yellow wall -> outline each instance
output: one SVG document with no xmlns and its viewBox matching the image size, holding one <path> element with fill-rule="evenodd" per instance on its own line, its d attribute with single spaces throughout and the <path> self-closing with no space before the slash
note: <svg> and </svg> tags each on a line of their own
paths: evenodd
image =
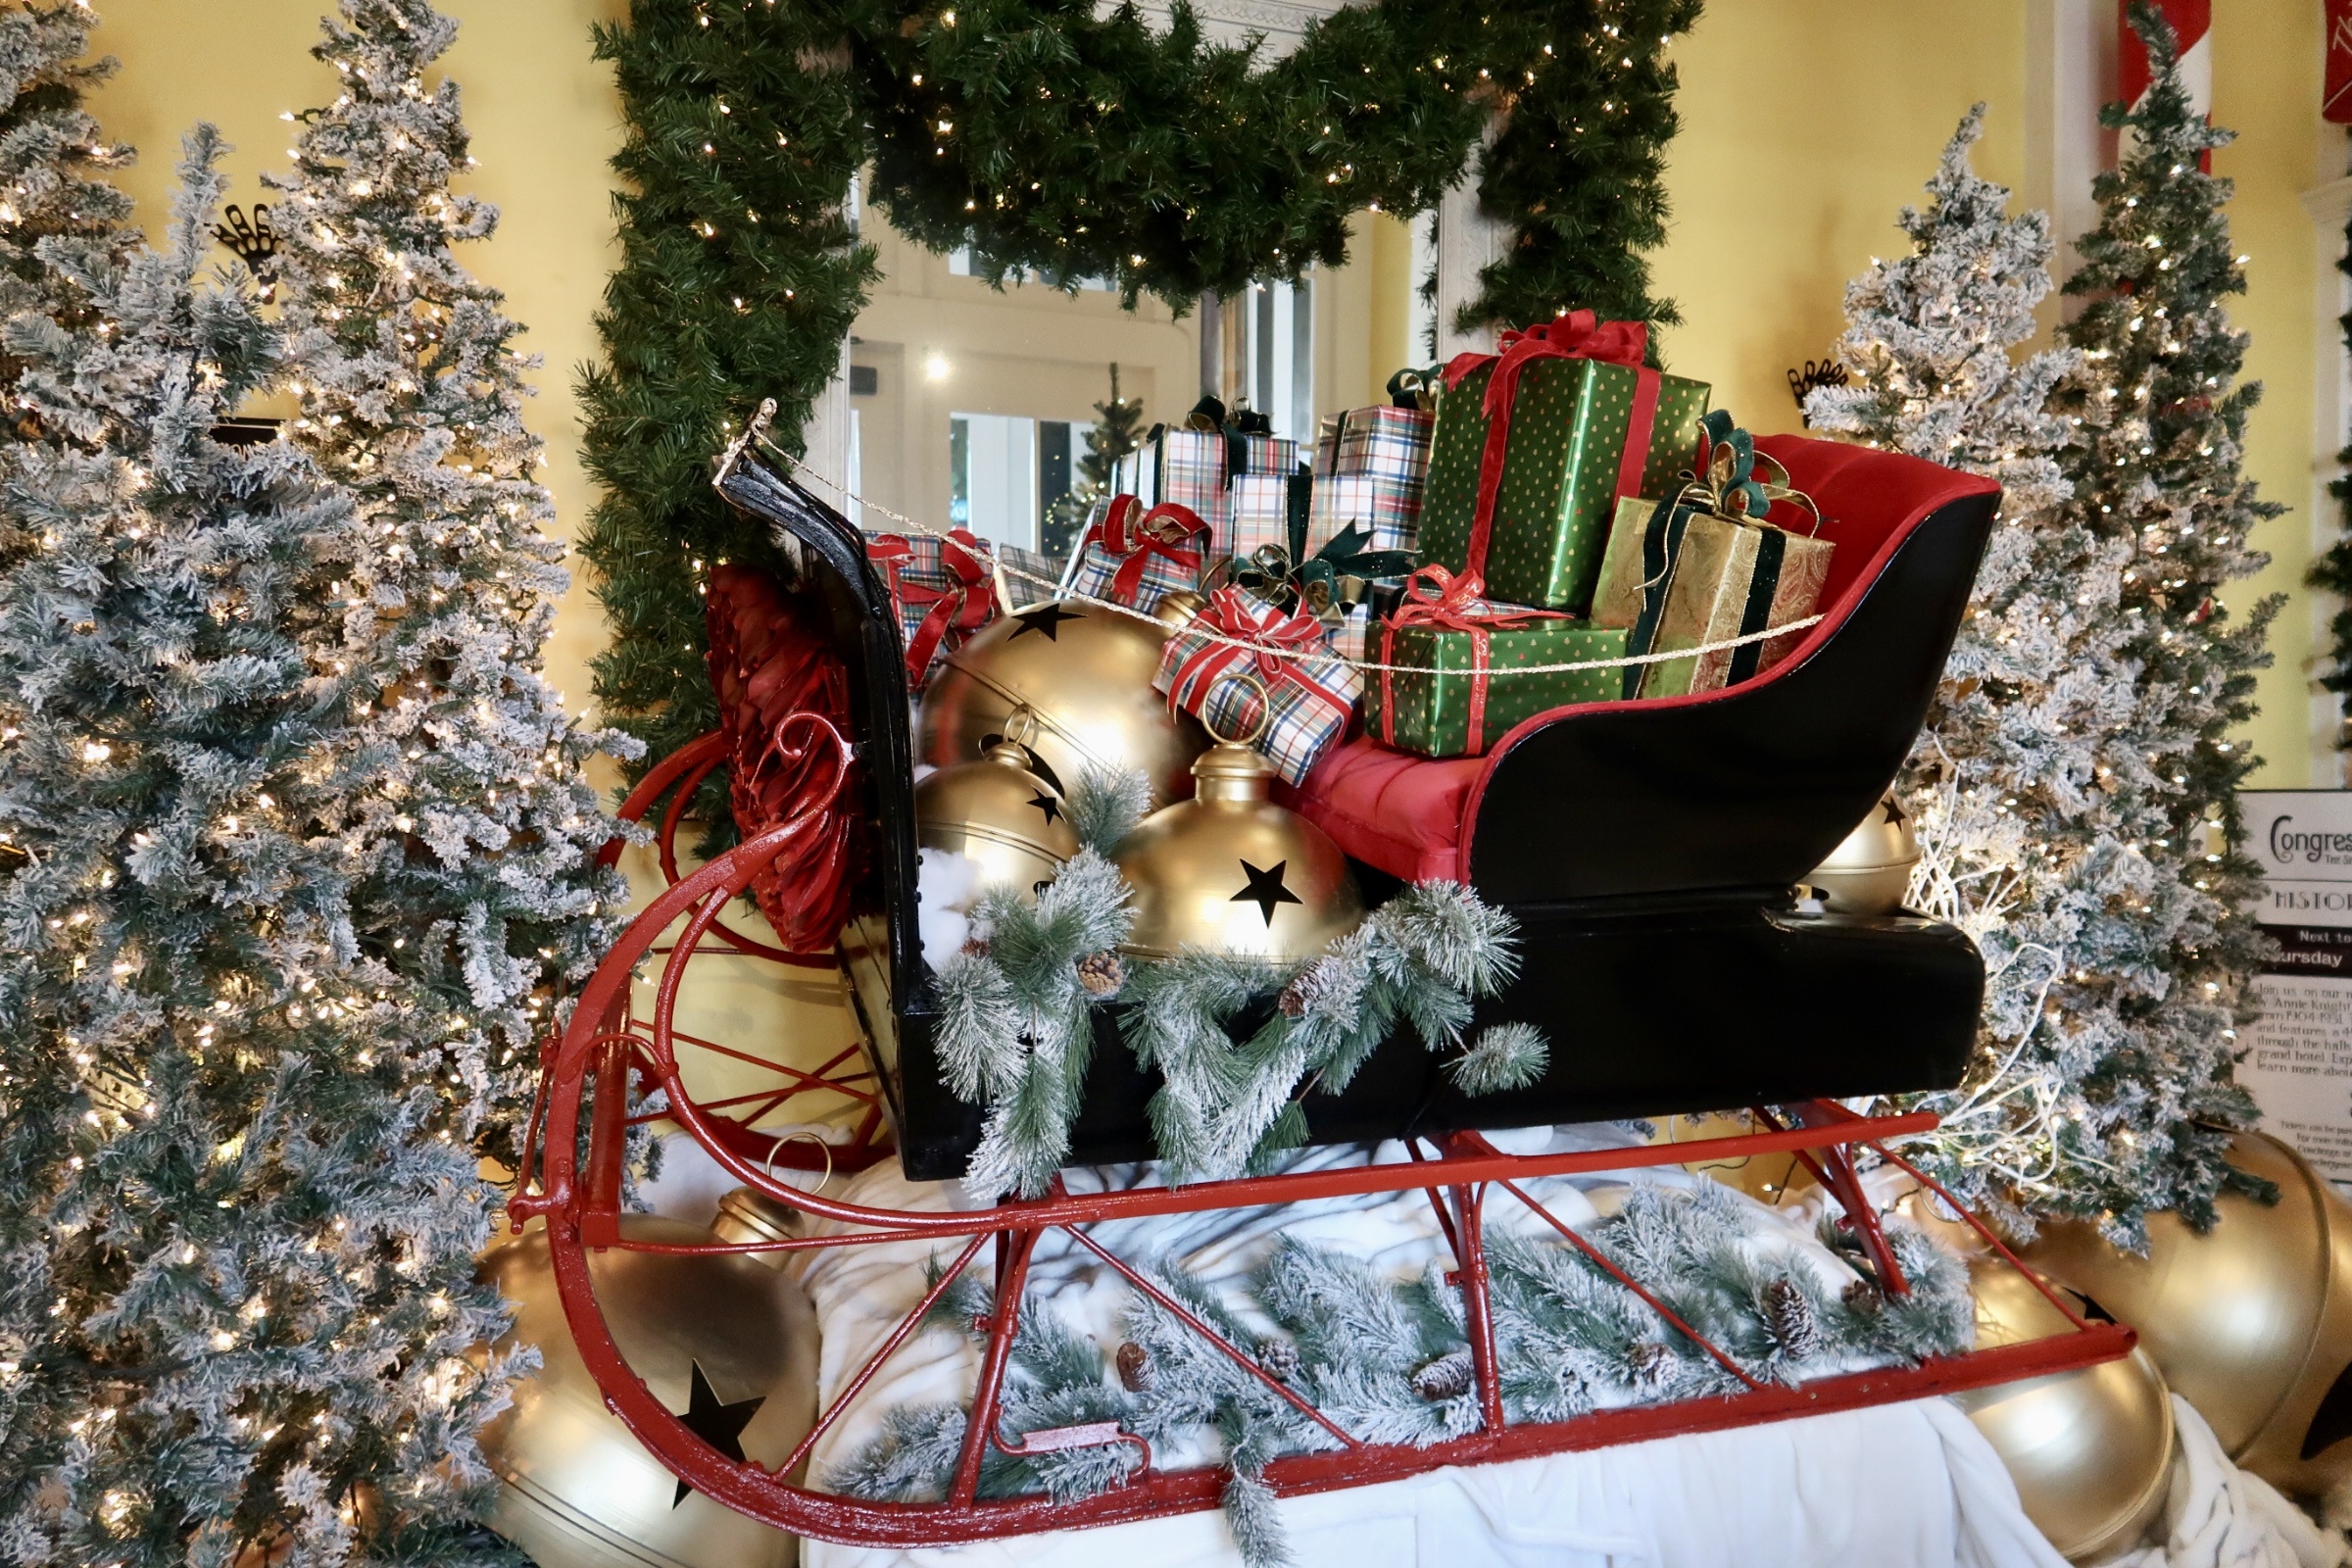
<svg viewBox="0 0 2352 1568">
<path fill-rule="evenodd" d="M 1658 287 L 1678 300 L 1687 321 L 1664 341 L 1674 367 L 1713 381 L 1721 401 L 1758 430 L 1796 426 L 1784 369 L 1826 351 L 1838 330 L 1843 281 L 1899 241 L 1892 216 L 1917 194 L 1954 122 L 1979 97 L 1992 106 L 1979 170 L 2015 186 L 2025 183 L 2026 0 L 1972 5 L 1965 25 L 1913 0 L 1717 0 L 1692 35 L 1678 42 L 1685 130 L 1670 154 L 1671 240 L 1655 260 Z M 613 255 L 606 162 L 619 135 L 609 74 L 588 58 L 589 23 L 619 14 L 623 0 L 447 0 L 465 25 L 447 66 L 462 82 L 480 166 L 473 187 L 504 209 L 500 236 L 466 256 L 531 330 L 526 344 L 547 358 L 532 422 L 551 441 L 551 477 L 566 530 L 578 528 L 590 496 L 577 463 L 572 370 L 595 350 L 590 317 Z M 2266 495 L 2297 508 L 2260 537 L 2278 562 L 2233 601 L 2275 589 L 2297 592 L 2312 537 L 2308 504 L 2316 452 L 2311 390 L 2322 340 L 2313 318 L 2313 238 L 2298 194 L 2341 167 L 2341 147 L 2316 128 L 2319 11 L 2306 0 L 2230 0 L 2215 9 L 2216 115 L 2242 135 L 2217 162 L 2240 186 L 2230 215 L 2239 248 L 2252 254 L 2249 293 L 2232 314 L 2254 335 L 2248 369 L 2268 386 L 2248 440 L 2248 468 Z M 100 45 L 122 59 L 123 74 L 96 103 L 110 134 L 139 144 L 146 161 L 127 180 L 153 219 L 180 130 L 200 115 L 217 121 L 236 144 L 236 195 L 253 200 L 258 170 L 280 161 L 286 130 L 276 114 L 324 97 L 329 74 L 306 56 L 321 0 L 101 0 Z M 2301 783 L 2309 774 L 2310 607 L 2299 601 L 2280 619 L 2254 733 L 2269 783 Z M 1381 219 L 1347 286 L 1369 313 L 1359 340 L 1395 359 L 1409 277 L 1403 229 Z M 575 586 L 550 662 L 559 686 L 584 701 L 583 660 L 602 635 L 591 601 Z M 1352 353 L 1322 385 L 1377 387 L 1387 362 L 1357 369 Z"/>
</svg>

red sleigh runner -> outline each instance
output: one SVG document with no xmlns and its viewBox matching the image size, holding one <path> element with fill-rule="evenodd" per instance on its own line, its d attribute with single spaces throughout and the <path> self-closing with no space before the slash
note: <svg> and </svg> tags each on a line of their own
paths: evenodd
<svg viewBox="0 0 2352 1568">
<path fill-rule="evenodd" d="M 1794 1151 L 1835 1200 L 1883 1291 L 1909 1289 L 1856 1175 L 1859 1148 L 1911 1169 L 1884 1141 L 1934 1127 L 1930 1113 L 1860 1116 L 1837 1101 L 1952 1087 L 1966 1063 L 1983 984 L 1982 960 L 1962 933 L 1917 916 L 1850 917 L 1802 912 L 1788 892 L 1879 797 L 1911 746 L 1951 640 L 1998 497 L 1989 483 L 1890 454 L 1790 437 L 1762 442 L 1823 507 L 1839 549 L 1822 618 L 1791 656 L 1748 684 L 1687 698 L 1595 705 L 1531 718 L 1481 757 L 1431 760 L 1350 742 L 1326 754 L 1295 800 L 1356 859 L 1366 882 L 1455 877 L 1518 918 L 1526 963 L 1494 1009 L 1606 1048 L 1559 1052 L 1543 1080 L 1475 1101 L 1456 1092 L 1420 1048 L 1382 1049 L 1343 1095 L 1307 1097 L 1315 1142 L 1402 1141 L 1411 1160 L 1072 1196 L 955 1212 L 878 1208 L 812 1194 L 776 1176 L 776 1166 L 854 1168 L 893 1155 L 917 1180 L 959 1174 L 980 1119 L 939 1081 L 917 931 L 906 665 L 899 619 L 855 529 L 759 456 L 754 429 L 721 465 L 721 494 L 798 542 L 802 624 L 822 628 L 848 676 L 847 712 L 772 715 L 766 749 L 792 761 L 796 788 L 781 817 L 746 822 L 740 846 L 685 874 L 671 846 L 684 801 L 725 755 L 717 736 L 697 742 L 651 773 L 625 808 L 640 817 L 669 795 L 657 843 L 669 884 L 597 969 L 547 1064 L 514 1221 L 544 1220 L 567 1326 L 611 1407 L 654 1455 L 699 1493 L 784 1530 L 836 1542 L 916 1547 L 1214 1507 L 1229 1476 L 1219 1465 L 1161 1471 L 1140 1440 L 1110 1425 L 1009 1433 L 998 1417 L 1030 1258 L 1041 1238 L 1059 1231 L 1317 1424 L 1334 1446 L 1268 1463 L 1263 1480 L 1278 1494 L 1311 1493 L 1422 1473 L 1917 1398 L 2089 1365 L 2130 1352 L 2130 1329 L 2086 1320 L 2047 1290 L 2073 1334 L 1788 1385 L 1755 1379 L 1546 1210 L 1527 1185 L 1538 1178 Z M 1480 1429 L 1429 1446 L 1364 1441 L 1331 1419 L 1091 1234 L 1103 1221 L 1420 1190 L 1436 1207 L 1462 1297 Z M 783 1252 L 925 1240 L 954 1261 L 778 1464 L 723 1454 L 652 1395 L 621 1353 L 599 1306 L 589 1259 L 596 1250 Z M 1738 1392 L 1537 1422 L 1506 1419 L 1485 1260 L 1489 1215 L 1518 1204 L 1643 1299 L 1737 1380 Z M 676 1028 L 680 992 L 697 955 L 725 952 L 808 961 L 721 923 L 730 902 L 847 823 L 856 839 L 839 946 L 865 1042 L 813 1068 Z M 953 1483 L 936 1502 L 874 1501 L 811 1489 L 804 1462 L 953 1281 L 993 1241 L 994 1299 Z M 832 1228 L 744 1243 L 634 1241 L 620 1227 L 623 1148 L 630 1121 L 674 1120 L 739 1182 Z M 1698 1143 L 1529 1155 L 1500 1153 L 1483 1129 L 1754 1105 L 1759 1132 Z M 1099 1443 L 1140 1448 L 1127 1482 L 1080 1500 L 978 1495 L 984 1457 Z M 1147 1078 L 1123 1052 L 1097 1051 L 1073 1137 L 1073 1162 L 1148 1157 Z M 688 1065 L 702 1052 L 774 1076 L 751 1092 L 706 1097 Z M 851 1141 L 823 1152 L 761 1125 L 839 1110 L 849 1102 Z M 635 969 L 659 958 L 647 1013 L 629 1004 Z M 663 1108 L 631 1113 L 631 1075 Z"/>
</svg>

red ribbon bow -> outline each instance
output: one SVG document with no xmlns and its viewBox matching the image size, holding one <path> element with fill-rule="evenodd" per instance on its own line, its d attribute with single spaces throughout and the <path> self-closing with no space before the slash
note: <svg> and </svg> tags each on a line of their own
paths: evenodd
<svg viewBox="0 0 2352 1568">
<path fill-rule="evenodd" d="M 1207 536 L 1210 527 L 1195 511 L 1179 503 L 1163 502 L 1146 511 L 1135 495 L 1114 496 L 1104 518 L 1093 529 L 1089 540 L 1120 563 L 1113 575 L 1108 597 L 1121 604 L 1133 606 L 1149 561 L 1155 556 L 1197 575 L 1203 558 L 1190 541 Z"/>
<path fill-rule="evenodd" d="M 1311 678 L 1310 661 L 1283 656 L 1288 653 L 1325 650 L 1325 631 L 1314 615 L 1288 612 L 1229 586 L 1217 589 L 1186 628 L 1209 631 L 1234 641 L 1206 641 L 1181 658 L 1168 688 L 1170 710 L 1203 714 L 1213 687 L 1223 679 L 1253 674 L 1263 683 L 1268 696 L 1286 682 L 1295 682 L 1316 699 L 1346 714 L 1353 703 Z"/>
<path fill-rule="evenodd" d="M 1385 744 L 1395 744 L 1396 704 L 1393 687 L 1395 637 L 1399 629 L 1421 628 L 1468 633 L 1472 640 L 1471 699 L 1467 724 L 1466 754 L 1483 753 L 1491 632 L 1521 628 L 1535 620 L 1570 618 L 1561 612 L 1483 601 L 1484 583 L 1475 571 L 1454 574 L 1435 563 L 1418 568 L 1405 583 L 1403 599 L 1383 623 L 1381 662 L 1382 737 Z"/>
<path fill-rule="evenodd" d="M 868 556 L 882 570 L 892 599 L 903 609 L 924 609 L 924 616 L 907 640 L 906 659 L 910 687 L 918 689 L 937 650 L 952 630 L 961 638 L 991 623 L 998 609 L 990 572 L 987 546 L 967 529 L 954 529 L 941 541 L 941 566 L 955 581 L 943 590 L 903 580 L 905 568 L 916 558 L 912 543 L 903 535 L 878 535 L 869 542 Z"/>
<path fill-rule="evenodd" d="M 1481 404 L 1488 422 L 1466 565 L 1470 573 L 1484 574 L 1518 383 L 1528 365 L 1543 359 L 1585 359 L 1629 367 L 1637 371 L 1635 397 L 1620 457 L 1616 498 L 1639 496 L 1653 429 L 1659 390 L 1658 373 L 1645 368 L 1647 327 L 1645 321 L 1600 320 L 1592 310 L 1576 310 L 1547 322 L 1499 334 L 1497 354 L 1467 353 L 1455 356 L 1445 368 L 1444 381 L 1449 392 L 1484 365 L 1494 367 Z"/>
</svg>

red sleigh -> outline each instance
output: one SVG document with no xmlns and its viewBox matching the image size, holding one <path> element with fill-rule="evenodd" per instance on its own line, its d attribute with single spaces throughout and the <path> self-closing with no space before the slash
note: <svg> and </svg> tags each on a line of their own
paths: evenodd
<svg viewBox="0 0 2352 1568">
<path fill-rule="evenodd" d="M 1519 917 L 1529 961 L 1502 1008 L 1606 1052 L 1560 1052 L 1544 1082 L 1478 1102 L 1451 1096 L 1417 1047 L 1367 1066 L 1359 1089 L 1307 1107 L 1318 1142 L 1401 1138 L 1411 1161 L 1072 1196 L 955 1212 L 881 1209 L 818 1196 L 776 1176 L 776 1166 L 854 1168 L 895 1155 L 915 1179 L 955 1174 L 977 1119 L 932 1072 L 916 907 L 908 696 L 899 623 L 855 529 L 760 456 L 756 428 L 721 464 L 721 494 L 791 540 L 811 612 L 851 670 L 847 726 L 797 712 L 761 739 L 812 778 L 796 812 L 688 873 L 672 842 L 687 800 L 727 756 L 720 736 L 699 740 L 654 769 L 623 809 L 640 820 L 666 798 L 656 841 L 668 885 L 596 970 L 546 1068 L 515 1224 L 544 1219 L 566 1323 L 609 1405 L 653 1454 L 699 1493 L 781 1529 L 828 1541 L 911 1547 L 1152 1517 L 1216 1505 L 1229 1473 L 1214 1465 L 1163 1472 L 1147 1459 L 1125 1484 L 1082 1500 L 978 1495 L 987 1451 L 1140 1440 L 1094 1429 L 1001 1431 L 1000 1402 L 1032 1250 L 1059 1230 L 1321 1426 L 1336 1446 L 1272 1461 L 1263 1478 L 1280 1494 L 1363 1485 L 1436 1469 L 1589 1448 L 1922 1397 L 2082 1367 L 2129 1353 L 2134 1337 L 2045 1291 L 2074 1333 L 1787 1386 L 1752 1377 L 1581 1240 L 1527 1190 L 1535 1178 L 1792 1152 L 1840 1206 L 1883 1290 L 1908 1289 L 1856 1174 L 1859 1149 L 1912 1170 L 1885 1141 L 1934 1127 L 1931 1113 L 1860 1115 L 1838 1102 L 1953 1086 L 1974 1036 L 1983 966 L 1964 935 L 1914 915 L 1860 919 L 1803 912 L 1788 892 L 1885 790 L 1916 735 L 1965 602 L 1998 496 L 1991 484 L 1895 455 L 1793 437 L 1761 442 L 1829 514 L 1839 547 L 1822 619 L 1789 658 L 1744 685 L 1684 700 L 1595 705 L 1529 720 L 1484 758 L 1435 762 L 1367 749 L 1343 751 L 1307 781 L 1304 803 L 1367 877 L 1455 876 Z M 1103 1221 L 1418 1190 L 1435 1205 L 1461 1289 L 1482 1420 L 1479 1431 L 1429 1446 L 1363 1441 L 1332 1421 L 1089 1233 Z M 599 1307 L 592 1258 L 601 1250 L 779 1252 L 930 1240 L 952 1264 L 779 1462 L 734 1459 L 697 1436 L 630 1368 Z M 1638 1294 L 1738 1380 L 1740 1392 L 1532 1423 L 1506 1420 L 1488 1298 L 1485 1224 L 1499 1204 L 1519 1204 Z M 996 1288 L 958 1463 L 944 1500 L 875 1501 L 810 1489 L 805 1460 L 958 1274 L 992 1242 Z M 697 956 L 719 952 L 849 969 L 865 1044 L 810 1069 L 760 1042 L 699 1039 L 675 1027 L 680 991 Z M 739 1243 L 634 1240 L 620 1227 L 623 1149 L 632 1122 L 678 1124 L 739 1182 L 831 1228 Z M 812 958 L 725 926 L 720 915 L 761 873 L 845 818 L 864 837 L 837 953 Z M 1481 1129 L 1751 1105 L 1759 1131 L 1696 1143 L 1524 1156 L 1500 1153 Z M 1123 1053 L 1098 1051 L 1073 1160 L 1135 1157 L 1142 1094 Z M 699 1052 L 773 1077 L 752 1092 L 706 1096 L 689 1066 Z M 822 1154 L 761 1126 L 842 1111 L 854 1136 Z M 657 956 L 651 1009 L 631 1009 L 634 970 Z M 662 1106 L 632 1109 L 631 1074 Z M 1559 821 L 1606 822 L 1589 837 L 1558 831 Z"/>
</svg>

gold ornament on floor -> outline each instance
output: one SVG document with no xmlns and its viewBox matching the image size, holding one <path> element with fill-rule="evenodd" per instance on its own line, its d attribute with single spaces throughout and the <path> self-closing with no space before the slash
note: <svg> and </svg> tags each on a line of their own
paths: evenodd
<svg viewBox="0 0 2352 1568">
<path fill-rule="evenodd" d="M 1250 745 L 1222 741 L 1206 750 L 1193 766 L 1196 796 L 1147 816 L 1120 845 L 1113 858 L 1132 893 L 1136 919 L 1123 952 L 1153 957 L 1170 957 L 1186 947 L 1294 963 L 1322 956 L 1329 944 L 1356 927 L 1365 911 L 1344 853 L 1321 829 L 1269 800 L 1273 766 Z"/>
<path fill-rule="evenodd" d="M 1913 868 L 1920 858 L 1920 849 L 1911 819 L 1891 793 L 1887 795 L 1804 881 L 1820 891 L 1831 912 L 1867 915 L 1892 913 L 1903 906 Z"/>
<path fill-rule="evenodd" d="M 502 1484 L 486 1523 L 547 1568 L 789 1568 L 797 1559 L 796 1539 L 692 1492 L 647 1451 L 610 1410 L 571 1340 L 556 1287 L 543 1228 L 486 1252 L 481 1270 L 516 1306 L 507 1342 L 539 1347 L 542 1368 L 515 1386 L 514 1406 L 483 1430 L 483 1448 Z M 797 1285 L 775 1270 L 741 1256 L 655 1254 L 614 1249 L 588 1254 L 601 1310 L 622 1354 L 656 1396 L 721 1452 L 772 1465 L 786 1459 L 814 1420 L 817 1338 L 812 1309 Z M 622 1234 L 636 1241 L 709 1242 L 711 1232 L 670 1220 L 623 1214 Z"/>
<path fill-rule="evenodd" d="M 2134 1544 L 2155 1521 L 2167 1498 L 2175 1434 L 2165 1380 L 2144 1349 L 2124 1357 L 2081 1369 L 1957 1394 L 1955 1399 L 2000 1456 L 2016 1484 L 2026 1513 L 2062 1554 L 2078 1562 L 2095 1561 Z M 2073 1324 L 2022 1273 L 1995 1256 L 1971 1269 L 1980 1349 L 2076 1333 Z"/>
<path fill-rule="evenodd" d="M 2149 1255 L 2140 1258 L 2112 1248 L 2088 1224 L 2049 1223 L 2026 1255 L 2042 1271 L 2087 1297 L 2115 1320 L 2131 1325 L 2168 1381 L 2207 1420 L 2222 1447 L 2237 1464 L 2291 1494 L 2322 1495 L 2352 1475 L 2352 1210 L 2326 1180 L 2285 1145 L 2262 1134 L 2235 1135 L 2228 1158 L 2236 1168 L 2276 1184 L 2281 1196 L 2274 1206 L 2234 1193 L 2220 1197 L 2218 1226 L 2199 1236 L 2171 1211 L 2148 1217 Z"/>
<path fill-rule="evenodd" d="M 1189 713 L 1174 713 L 1152 684 L 1166 638 L 1200 608 L 1200 596 L 1181 590 L 1162 599 L 1151 619 L 1089 602 L 1058 601 L 1024 609 L 989 626 L 950 655 L 921 703 L 916 758 L 943 768 L 967 762 L 1009 735 L 1017 712 L 1026 710 L 1035 733 L 1024 743 L 1031 770 L 1063 795 L 1093 766 L 1143 771 L 1151 781 L 1154 807 L 1190 793 L 1190 765 L 1209 737 Z"/>
<path fill-rule="evenodd" d="M 1036 729 L 1023 709 L 1011 716 L 1004 739 L 987 748 L 979 760 L 937 769 L 915 785 L 914 796 L 918 844 L 925 848 L 960 854 L 976 865 L 980 889 L 1008 887 L 1029 895 L 1038 884 L 1052 880 L 1080 846 L 1065 816 L 1061 795 L 1030 770 L 1024 743 Z"/>
</svg>

